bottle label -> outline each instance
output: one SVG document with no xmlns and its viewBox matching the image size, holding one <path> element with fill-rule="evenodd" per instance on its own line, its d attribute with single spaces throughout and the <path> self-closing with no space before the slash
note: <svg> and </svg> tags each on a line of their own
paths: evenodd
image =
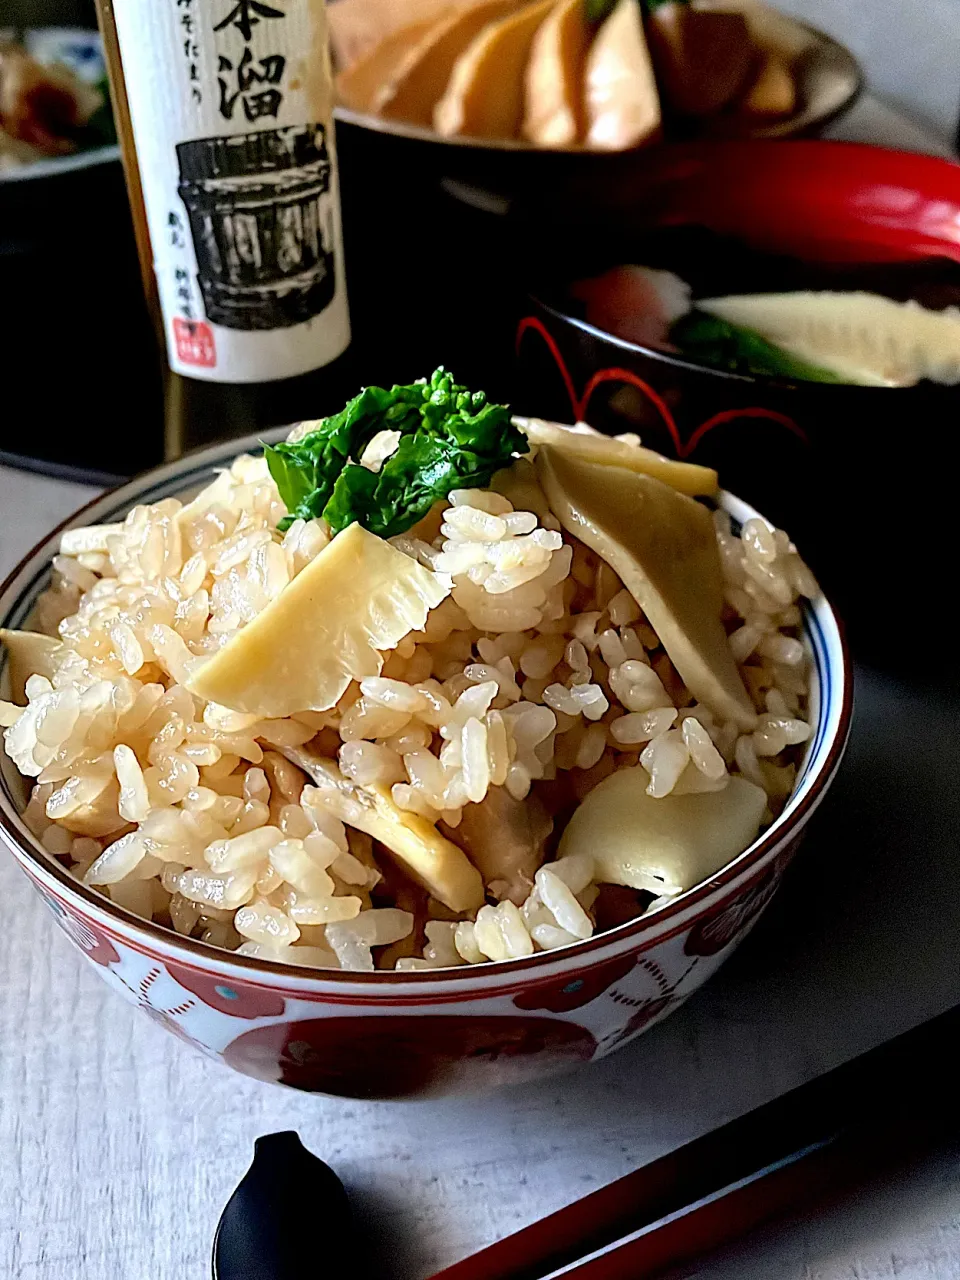
<svg viewBox="0 0 960 1280">
<path fill-rule="evenodd" d="M 234 383 L 279 380 L 318 369 L 340 355 L 350 340 L 332 112 L 333 99 L 324 0 L 115 0 L 114 10 L 170 362 L 173 371 L 195 378 Z"/>
</svg>

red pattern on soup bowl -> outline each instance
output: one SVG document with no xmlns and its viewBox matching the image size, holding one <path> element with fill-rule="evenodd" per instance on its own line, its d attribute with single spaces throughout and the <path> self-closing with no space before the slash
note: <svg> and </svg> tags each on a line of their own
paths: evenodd
<svg viewBox="0 0 960 1280">
<path fill-rule="evenodd" d="M 746 936 L 770 901 L 809 821 L 838 769 L 849 729 L 852 697 L 850 661 L 835 617 L 827 601 L 818 597 L 805 612 L 804 635 L 813 659 L 810 717 L 813 728 L 794 794 L 781 816 L 754 844 L 715 875 L 655 912 L 569 946 L 517 960 L 435 971 L 356 973 L 309 969 L 241 957 L 144 921 L 79 882 L 33 838 L 21 819 L 27 789 L 9 760 L 0 758 L 0 835 L 72 942 L 109 984 L 184 1042 L 248 1075 L 310 1091 L 360 1098 L 423 1097 L 528 1080 L 603 1057 L 669 1014 L 710 977 Z M 188 496 L 210 480 L 214 471 L 256 440 L 225 444 L 154 471 L 100 499 L 72 517 L 65 528 L 120 519 L 131 506 L 173 495 Z M 57 530 L 24 559 L 0 592 L 0 626 L 22 626 L 45 583 L 61 530 Z M 755 514 L 744 504 L 727 494 L 722 501 L 736 521 Z"/>
</svg>

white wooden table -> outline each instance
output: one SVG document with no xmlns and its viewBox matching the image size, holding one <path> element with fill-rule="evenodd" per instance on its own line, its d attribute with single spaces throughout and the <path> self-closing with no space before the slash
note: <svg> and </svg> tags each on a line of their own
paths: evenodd
<svg viewBox="0 0 960 1280">
<path fill-rule="evenodd" d="M 960 1001 L 960 791 L 943 777 L 960 697 L 933 709 L 914 692 L 861 672 L 854 739 L 846 769 L 778 898 L 748 942 L 715 981 L 670 1019 L 619 1054 L 574 1076 L 489 1097 L 424 1104 L 371 1104 L 310 1097 L 247 1080 L 200 1057 L 117 999 L 62 937 L 10 858 L 0 861 L 0 1277 L 22 1280 L 189 1280 L 208 1276 L 211 1240 L 219 1211 L 247 1166 L 258 1134 L 291 1127 L 342 1175 L 389 1278 L 416 1280 Z M 758 1236 L 695 1273 L 716 1280 L 943 1280 L 960 1275 L 960 1176 L 957 1150 L 948 1149 L 818 1221 L 799 1219 Z M 0 468 L 0 572 L 91 491 Z M 844 132 L 923 147 L 924 139 L 868 101 Z M 900 762 L 890 726 L 911 748 Z"/>
</svg>

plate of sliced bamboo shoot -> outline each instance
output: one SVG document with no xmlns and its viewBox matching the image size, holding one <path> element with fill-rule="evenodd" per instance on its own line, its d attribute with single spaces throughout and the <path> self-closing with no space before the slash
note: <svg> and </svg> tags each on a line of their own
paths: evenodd
<svg viewBox="0 0 960 1280">
<path fill-rule="evenodd" d="M 488 149 L 623 152 L 661 141 L 705 136 L 782 137 L 814 134 L 853 105 L 862 87 L 861 69 L 849 51 L 828 36 L 754 0 L 335 0 L 328 5 L 340 118 L 384 133 Z"/>
</svg>

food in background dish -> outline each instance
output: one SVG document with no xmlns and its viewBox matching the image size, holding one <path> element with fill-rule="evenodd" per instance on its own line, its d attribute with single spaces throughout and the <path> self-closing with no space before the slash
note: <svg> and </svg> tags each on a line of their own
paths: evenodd
<svg viewBox="0 0 960 1280">
<path fill-rule="evenodd" d="M 481 137 L 513 137 L 517 135 L 524 115 L 524 74 L 535 34 L 553 6 L 553 0 L 535 0 L 507 16 L 488 24 L 457 59 L 444 92 L 433 108 L 433 122 L 437 131 L 447 136 L 460 134 Z"/>
<path fill-rule="evenodd" d="M 340 99 L 348 107 L 429 128 L 444 136 L 521 139 L 540 146 L 623 150 L 658 138 L 663 130 L 686 133 L 711 121 L 734 133 L 794 113 L 798 94 L 789 55 L 767 47 L 744 13 L 704 7 L 680 0 L 487 0 L 439 5 L 430 0 L 407 0 L 382 13 L 378 0 L 338 0 L 328 8 L 333 46 L 340 69 L 337 82 Z"/>
<path fill-rule="evenodd" d="M 581 71 L 585 63 L 591 35 L 590 27 L 583 19 L 583 0 L 565 0 L 554 5 L 535 33 L 525 74 L 524 95 L 524 117 L 521 130 L 522 136 L 546 146 L 561 147 L 574 145 L 585 133 L 585 112 Z"/>
<path fill-rule="evenodd" d="M 374 94 L 370 108 L 374 113 L 430 127 L 435 109 L 451 80 L 461 53 L 479 39 L 488 25 L 498 23 L 516 7 L 514 0 L 480 0 L 463 10 L 454 8 L 444 12 L 420 38 L 413 40 L 392 73 Z"/>
<path fill-rule="evenodd" d="M 326 11 L 334 55 L 342 68 L 356 63 L 376 45 L 417 23 L 428 26 L 451 7 L 450 0 L 405 0 L 401 5 L 394 0 L 336 0 L 336 4 L 329 4 Z"/>
<path fill-rule="evenodd" d="M 68 530 L 32 622 L 38 633 L 5 632 L 11 701 L 0 703 L 7 754 L 34 784 L 24 819 L 48 852 L 114 903 L 184 934 L 253 956 L 323 968 L 431 968 L 516 958 L 592 936 L 609 895 L 631 894 L 638 916 L 689 889 L 747 847 L 790 798 L 802 745 L 808 738 L 809 658 L 800 637 L 800 601 L 817 587 L 787 536 L 755 517 L 737 531 L 715 503 L 717 473 L 576 427 L 518 418 L 438 370 L 428 382 L 364 390 L 335 417 L 302 425 L 262 457 L 241 456 L 194 499 L 135 507 L 121 523 Z"/>
<path fill-rule="evenodd" d="M 573 285 L 572 294 L 586 304 L 587 321 L 627 341 L 686 355 L 709 365 L 737 373 L 809 381 L 888 387 L 913 386 L 924 379 L 952 386 L 960 382 L 960 306 L 932 309 L 911 298 L 901 301 L 863 290 L 805 290 L 694 298 L 690 286 L 672 272 L 626 265 Z"/>
<path fill-rule="evenodd" d="M 584 93 L 587 122 L 585 143 L 597 149 L 620 150 L 655 138 L 660 134 L 661 112 L 653 70 L 645 39 L 641 11 L 636 0 L 619 0 L 614 10 L 601 26 L 588 50 L 584 74 Z"/>
<path fill-rule="evenodd" d="M 743 94 L 766 69 L 751 41 L 747 20 L 742 13 L 719 10 L 706 12 L 686 3 L 668 0 L 650 5 L 648 24 L 649 44 L 659 83 L 669 107 L 679 115 L 690 118 L 706 118 L 722 110 Z M 773 115 L 788 114 L 795 104 L 791 99 L 775 108 Z"/>
<path fill-rule="evenodd" d="M 0 169 L 18 167 L 44 158 L 61 156 L 116 140 L 113 132 L 105 81 L 94 85 L 85 82 L 62 64 L 45 65 L 31 56 L 20 46 L 12 42 L 0 42 Z"/>
</svg>

